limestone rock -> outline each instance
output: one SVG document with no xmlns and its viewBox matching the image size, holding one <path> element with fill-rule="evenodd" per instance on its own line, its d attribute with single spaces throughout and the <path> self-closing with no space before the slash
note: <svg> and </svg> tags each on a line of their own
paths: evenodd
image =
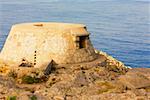
<svg viewBox="0 0 150 100">
<path fill-rule="evenodd" d="M 65 100 L 64 97 L 58 96 L 56 96 L 55 95 L 54 100 Z"/>
<path fill-rule="evenodd" d="M 136 72 L 140 73 L 146 77 L 150 79 L 150 68 L 134 68 L 129 71 L 129 72 L 138 73 Z"/>
<path fill-rule="evenodd" d="M 51 74 L 46 76 L 47 80 L 43 81 L 39 83 L 27 84 L 23 83 L 17 84 L 19 83 L 15 82 L 23 76 L 30 76 L 33 78 L 37 78 L 41 80 L 43 80 L 43 69 L 36 68 L 30 67 L 32 68 L 26 67 L 18 67 L 12 68 L 15 72 L 10 74 L 11 76 L 15 76 L 15 78 L 10 78 L 10 76 L 9 75 L 5 76 L 1 76 L 0 79 L 0 99 L 6 99 L 6 97 L 11 96 L 17 96 L 17 99 L 20 100 L 26 99 L 37 98 L 37 100 L 139 100 L 137 99 L 149 100 L 150 98 L 150 86 L 149 79 L 150 75 L 149 73 L 149 69 L 137 69 L 139 68 L 133 69 L 129 69 L 114 63 L 112 65 L 116 67 L 111 67 L 108 63 L 110 62 L 105 61 L 106 59 L 101 60 L 103 59 L 100 58 L 91 62 L 88 62 L 76 64 L 63 64 L 55 66 L 55 70 L 52 71 Z M 114 60 L 113 60 L 113 62 L 118 62 Z M 17 78 L 15 74 L 15 73 L 17 73 Z M 104 56 L 104 58 L 107 58 L 107 57 Z M 103 64 L 101 63 L 104 62 Z"/>
<path fill-rule="evenodd" d="M 81 86 L 87 86 L 89 82 L 88 81 L 87 79 L 84 71 L 80 72 L 79 72 L 76 77 L 74 81 L 74 85 L 77 86 L 81 87 L 79 86 L 83 87 Z"/>
<path fill-rule="evenodd" d="M 142 74 L 138 72 L 134 72 L 130 71 L 132 72 L 128 72 L 126 75 L 122 76 L 119 77 L 119 81 L 123 84 L 129 88 L 134 89 L 143 88 L 150 87 L 150 79 L 145 76 Z"/>
</svg>

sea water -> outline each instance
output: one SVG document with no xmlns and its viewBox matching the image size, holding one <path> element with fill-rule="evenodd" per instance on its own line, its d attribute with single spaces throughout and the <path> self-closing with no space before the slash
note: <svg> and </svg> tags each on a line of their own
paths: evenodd
<svg viewBox="0 0 150 100">
<path fill-rule="evenodd" d="M 10 30 L 12 25 L 14 24 L 28 22 L 58 22 L 75 23 L 79 23 L 86 24 L 89 32 L 92 33 L 90 37 L 93 44 L 96 49 L 106 52 L 121 61 L 125 63 L 125 65 L 133 67 L 150 67 L 150 10 L 150 4 L 149 0 L 0 0 L 0 49 L 2 49 L 4 43 Z"/>
</svg>

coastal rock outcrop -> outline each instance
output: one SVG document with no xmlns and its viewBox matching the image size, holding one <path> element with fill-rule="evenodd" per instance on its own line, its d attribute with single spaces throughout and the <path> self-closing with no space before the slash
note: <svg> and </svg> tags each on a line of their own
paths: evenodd
<svg viewBox="0 0 150 100">
<path fill-rule="evenodd" d="M 70 65 L 56 65 L 50 75 L 46 76 L 44 76 L 43 71 L 38 69 L 29 70 L 26 72 L 24 70 L 18 69 L 20 70 L 15 70 L 13 69 L 14 72 L 12 74 L 12 70 L 7 74 L 2 74 L 1 78 L 0 79 L 0 99 L 4 100 L 7 98 L 16 98 L 16 100 L 29 100 L 32 98 L 35 98 L 35 100 L 90 100 L 110 100 L 108 99 L 115 100 L 149 100 L 150 98 L 150 86 L 149 88 L 150 83 L 149 78 L 150 72 L 149 68 L 145 69 L 146 68 L 129 68 L 119 61 L 102 52 L 98 52 L 99 55 L 104 57 L 105 59 L 86 63 Z M 7 66 L 4 64 L 1 64 L 1 68 L 3 65 Z M 21 72 L 23 72 L 27 74 L 21 74 Z"/>
</svg>

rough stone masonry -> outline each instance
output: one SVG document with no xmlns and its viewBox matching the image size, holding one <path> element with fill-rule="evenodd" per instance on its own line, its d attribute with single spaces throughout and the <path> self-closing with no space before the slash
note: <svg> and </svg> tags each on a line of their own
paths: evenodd
<svg viewBox="0 0 150 100">
<path fill-rule="evenodd" d="M 73 64 L 78 63 L 87 62 L 95 60 L 97 56 L 91 43 L 89 38 L 89 34 L 87 30 L 85 25 L 77 24 L 59 23 L 41 22 L 38 22 L 34 23 L 25 23 L 21 24 L 13 25 L 11 30 L 0 54 L 0 60 L 4 61 L 5 62 L 10 66 L 12 65 L 16 66 L 23 65 L 27 64 L 28 67 L 34 67 L 38 68 L 43 66 L 47 66 L 52 60 L 59 64 Z"/>
</svg>

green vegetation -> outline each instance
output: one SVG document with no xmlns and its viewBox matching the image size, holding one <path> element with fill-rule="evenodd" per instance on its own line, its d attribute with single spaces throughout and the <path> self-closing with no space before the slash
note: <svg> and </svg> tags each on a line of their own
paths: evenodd
<svg viewBox="0 0 150 100">
<path fill-rule="evenodd" d="M 47 77 L 46 76 L 42 76 L 39 78 L 38 78 L 35 76 L 33 76 L 33 77 L 29 75 L 26 75 L 22 77 L 22 83 L 31 84 L 35 83 L 39 83 L 47 81 Z"/>
<path fill-rule="evenodd" d="M 31 84 L 36 83 L 40 83 L 40 81 L 41 83 L 40 78 L 33 77 L 29 76 L 23 76 L 22 79 L 23 84 L 24 83 Z"/>
<path fill-rule="evenodd" d="M 34 95 L 29 98 L 32 100 L 37 100 L 37 97 Z"/>
<path fill-rule="evenodd" d="M 8 95 L 7 100 L 18 100 L 16 98 L 18 97 L 15 96 L 9 96 Z"/>
</svg>

